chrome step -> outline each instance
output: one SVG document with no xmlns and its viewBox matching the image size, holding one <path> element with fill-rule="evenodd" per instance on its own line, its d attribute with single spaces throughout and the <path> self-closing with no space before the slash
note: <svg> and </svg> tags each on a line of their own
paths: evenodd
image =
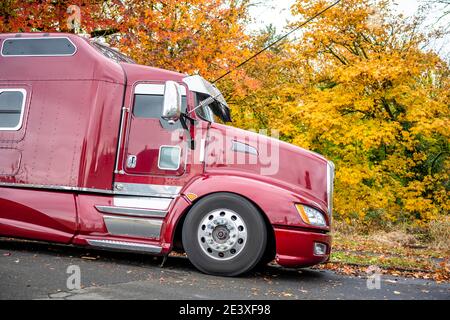
<svg viewBox="0 0 450 320">
<path fill-rule="evenodd" d="M 144 238 L 159 238 L 163 222 L 163 220 L 159 219 L 140 218 L 134 217 L 115 216 L 109 215 L 103 215 L 104 222 L 110 235 L 121 236 L 137 237 Z"/>
<path fill-rule="evenodd" d="M 162 249 L 160 246 L 151 245 L 139 243 L 122 241 L 108 240 L 101 240 L 89 239 L 87 241 L 90 246 L 98 248 L 106 249 L 121 250 L 137 252 L 144 252 L 148 253 L 157 254 L 161 253 Z"/>
</svg>

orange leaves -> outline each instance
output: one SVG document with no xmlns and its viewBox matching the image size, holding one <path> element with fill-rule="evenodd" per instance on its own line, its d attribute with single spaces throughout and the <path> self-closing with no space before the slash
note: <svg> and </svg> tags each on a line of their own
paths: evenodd
<svg viewBox="0 0 450 320">
<path fill-rule="evenodd" d="M 232 108 L 234 125 L 247 129 L 273 129 L 279 131 L 281 139 L 323 154 L 336 163 L 335 213 L 345 219 L 357 217 L 362 221 L 370 219 L 426 222 L 449 210 L 449 161 L 450 93 L 449 66 L 434 53 L 421 50 L 422 44 L 432 38 L 418 32 L 420 19 L 405 20 L 392 14 L 389 1 L 344 0 L 300 30 L 297 41 L 285 42 L 268 50 L 218 83 Z M 248 0 L 137 1 L 126 1 L 127 6 L 116 0 L 30 1 L 11 0 L 0 2 L 0 32 L 36 31 L 66 31 L 67 7 L 71 3 L 81 7 L 83 33 L 105 28 L 115 33 L 106 39 L 139 63 L 187 73 L 200 73 L 208 79 L 214 79 L 276 39 L 278 35 L 272 27 L 250 37 L 244 30 L 248 21 Z M 295 26 L 330 4 L 328 0 L 297 0 L 292 9 Z"/>
<path fill-rule="evenodd" d="M 50 32 L 55 31 L 66 32 L 70 31 L 67 26 L 67 20 L 72 13 L 67 11 L 69 6 L 74 5 L 80 8 L 81 16 L 81 32 L 88 33 L 100 29 L 111 29 L 116 28 L 120 30 L 121 26 L 115 18 L 124 11 L 124 6 L 119 2 L 114 1 L 86 0 L 58 1 L 45 0 L 39 1 L 24 0 L 24 1 L 13 0 L 9 1 L 3 1 L 0 5 L 0 14 L 3 18 L 3 23 L 0 23 L 0 32 Z"/>
<path fill-rule="evenodd" d="M 206 0 L 184 1 L 171 0 L 163 1 L 150 1 L 130 0 L 124 5 L 122 1 L 112 0 L 105 1 L 95 0 L 52 1 L 13 0 L 0 3 L 0 32 L 59 31 L 68 32 L 66 21 L 70 14 L 66 12 L 69 5 L 77 5 L 81 10 L 81 33 L 91 33 L 97 30 L 103 30 L 114 35 L 105 39 L 142 64 L 188 73 L 200 73 L 207 78 L 212 79 L 225 71 L 228 66 L 236 65 L 247 53 L 245 44 L 248 37 L 244 32 L 244 27 L 247 20 L 247 1 L 235 0 Z"/>
<path fill-rule="evenodd" d="M 200 0 L 185 2 L 170 0 L 163 3 L 154 4 L 149 2 L 137 1 L 130 8 L 135 19 L 129 26 L 129 33 L 136 36 L 128 41 L 122 41 L 117 44 L 121 49 L 127 51 L 136 61 L 140 63 L 187 73 L 200 73 L 211 80 L 225 70 L 227 66 L 234 65 L 241 60 L 246 52 L 239 47 L 247 38 L 243 31 L 244 21 L 247 15 L 246 1 L 229 1 L 229 6 L 225 6 L 223 1 L 217 0 Z M 137 44 L 141 44 L 141 50 L 147 54 L 141 56 L 141 51 L 128 50 Z"/>
<path fill-rule="evenodd" d="M 441 262 L 437 272 L 435 273 L 433 278 L 438 282 L 450 282 L 450 265 L 448 257 L 446 260 Z"/>
<path fill-rule="evenodd" d="M 366 0 L 345 0 L 302 29 L 299 41 L 284 45 L 275 55 L 270 51 L 245 67 L 246 73 L 260 80 L 260 87 L 252 96 L 230 103 L 237 111 L 235 125 L 243 127 L 269 128 L 278 129 L 283 140 L 320 152 L 336 163 L 335 213 L 342 218 L 359 217 L 360 221 L 372 220 L 385 221 L 415 221 L 428 222 L 438 215 L 447 213 L 449 194 L 448 190 L 449 154 L 448 150 L 449 132 L 449 68 L 434 52 L 423 52 L 420 48 L 426 37 L 417 32 L 420 19 L 406 20 L 393 16 L 388 1 L 374 2 Z M 330 1 L 318 0 L 298 0 L 292 10 L 299 22 L 321 10 Z M 254 40 L 256 46 L 271 33 L 267 32 Z"/>
</svg>

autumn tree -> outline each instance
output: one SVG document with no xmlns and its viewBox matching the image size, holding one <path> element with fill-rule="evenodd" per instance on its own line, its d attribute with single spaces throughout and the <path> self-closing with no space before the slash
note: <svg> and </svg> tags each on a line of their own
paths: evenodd
<svg viewBox="0 0 450 320">
<path fill-rule="evenodd" d="M 182 1 L 176 0 L 154 1 L 140 1 L 132 0 L 127 2 L 126 21 L 127 26 L 124 35 L 120 35 L 111 41 L 123 51 L 140 63 L 188 73 L 199 73 L 208 78 L 212 78 L 227 68 L 233 65 L 246 54 L 245 45 L 248 38 L 243 30 L 248 19 L 248 0 L 200 0 Z"/>
<path fill-rule="evenodd" d="M 232 106 L 247 115 L 247 119 L 239 118 L 237 125 L 246 127 L 249 122 L 257 128 L 264 127 L 279 129 L 282 139 L 323 154 L 336 163 L 337 173 L 335 210 L 338 216 L 346 219 L 357 218 L 366 222 L 407 221 L 427 221 L 449 211 L 449 102 L 450 88 L 448 65 L 432 51 L 423 49 L 425 43 L 439 33 L 421 34 L 420 30 L 421 18 L 407 19 L 397 16 L 390 11 L 390 1 L 344 0 L 305 27 L 299 40 L 292 46 L 286 46 L 282 65 L 275 59 L 264 65 L 264 59 L 259 61 L 261 69 L 276 68 L 280 73 L 282 85 L 271 86 L 262 78 L 262 87 L 269 89 L 259 91 L 256 98 Z M 323 9 L 329 2 L 318 0 L 300 0 L 291 8 L 300 21 Z M 268 81 L 273 82 L 269 72 Z"/>
<path fill-rule="evenodd" d="M 129 0 L 56 0 L 5 0 L 0 3 L 0 32 L 74 32 L 67 24 L 68 18 L 75 13 L 72 8 L 76 5 L 81 15 L 81 26 L 79 32 L 94 37 L 98 37 L 132 57 L 139 63 L 187 73 L 199 73 L 208 78 L 213 78 L 244 57 L 246 53 L 246 44 L 248 37 L 244 31 L 248 18 L 248 0 L 197 0 L 183 1 L 175 0 L 153 1 Z"/>
<path fill-rule="evenodd" d="M 120 0 L 57 0 L 2 0 L 0 3 L 0 32 L 69 32 L 73 30 L 67 24 L 69 17 L 77 13 L 78 7 L 81 18 L 81 25 L 80 32 L 89 34 L 97 30 L 119 30 L 122 26 L 123 15 L 125 8 Z"/>
<path fill-rule="evenodd" d="M 217 83 L 224 92 L 232 108 L 235 126 L 250 129 L 278 130 L 281 139 L 318 152 L 334 161 L 337 167 L 335 206 L 336 217 L 367 222 L 405 221 L 426 222 L 449 211 L 449 101 L 450 95 L 449 66 L 425 44 L 449 30 L 421 32 L 422 16 L 407 19 L 391 12 L 392 0 L 343 0 L 338 4 L 297 32 L 297 39 L 289 39 L 268 50 Z M 245 27 L 250 22 L 248 14 L 249 0 L 140 1 L 136 0 L 39 0 L 2 0 L 0 4 L 0 32 L 71 31 L 67 24 L 67 18 L 74 13 L 67 9 L 74 4 L 82 10 L 80 32 L 103 39 L 143 64 L 189 73 L 199 73 L 212 80 L 278 38 L 277 32 L 271 27 L 253 35 L 246 34 Z M 291 29 L 331 3 L 325 0 L 298 0 L 291 9 L 296 19 Z"/>
</svg>

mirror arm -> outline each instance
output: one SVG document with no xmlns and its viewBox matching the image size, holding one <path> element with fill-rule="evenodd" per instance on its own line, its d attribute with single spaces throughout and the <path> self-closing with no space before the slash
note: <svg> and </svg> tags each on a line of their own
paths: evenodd
<svg viewBox="0 0 450 320">
<path fill-rule="evenodd" d="M 196 120 L 184 113 L 183 112 L 180 116 L 180 119 L 179 119 L 183 128 L 187 131 L 188 139 L 188 143 L 191 150 L 194 150 L 195 148 L 195 141 L 192 136 L 189 128 L 187 124 L 186 120 L 189 120 L 191 126 L 196 124 Z"/>
<path fill-rule="evenodd" d="M 191 117 L 186 113 L 183 113 L 181 116 L 184 118 L 189 120 L 191 124 L 191 125 L 195 125 L 197 122 L 197 120 Z"/>
</svg>

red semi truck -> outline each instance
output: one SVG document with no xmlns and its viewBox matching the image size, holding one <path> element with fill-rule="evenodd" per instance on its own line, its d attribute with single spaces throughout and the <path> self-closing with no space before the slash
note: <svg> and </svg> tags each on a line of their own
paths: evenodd
<svg viewBox="0 0 450 320">
<path fill-rule="evenodd" d="M 276 259 L 279 265 L 290 267 L 311 266 L 328 260 L 331 248 L 330 227 L 331 222 L 334 166 L 322 156 L 266 136 L 220 124 L 232 120 L 225 99 L 216 87 L 198 75 L 192 76 L 136 64 L 131 59 L 108 47 L 72 34 L 21 33 L 0 35 L 0 236 L 19 238 L 112 250 L 131 251 L 166 256 L 173 250 L 184 250 L 192 263 L 203 272 L 217 275 L 234 276 L 248 271 L 257 265 Z"/>
</svg>

